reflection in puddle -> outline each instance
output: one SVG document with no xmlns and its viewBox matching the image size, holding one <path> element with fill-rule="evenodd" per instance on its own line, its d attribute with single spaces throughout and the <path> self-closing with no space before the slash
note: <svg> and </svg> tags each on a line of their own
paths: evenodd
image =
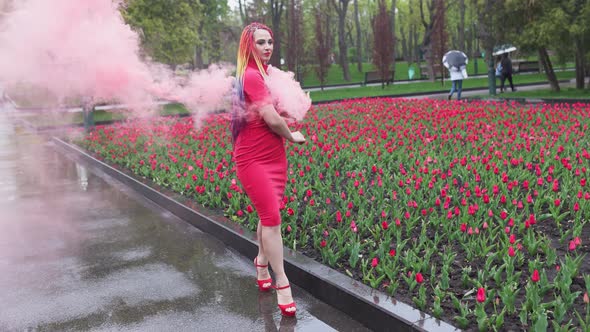
<svg viewBox="0 0 590 332">
<path fill-rule="evenodd" d="M 78 181 L 80 186 L 83 191 L 86 191 L 88 187 L 88 178 L 87 171 L 86 167 L 83 166 L 77 163 L 76 164 L 76 172 L 78 177 Z"/>
</svg>

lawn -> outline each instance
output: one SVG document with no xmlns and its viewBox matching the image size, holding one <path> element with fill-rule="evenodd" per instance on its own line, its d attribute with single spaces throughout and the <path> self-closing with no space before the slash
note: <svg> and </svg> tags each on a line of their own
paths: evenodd
<svg viewBox="0 0 590 332">
<path fill-rule="evenodd" d="M 289 162 L 288 181 L 282 208 L 282 227 L 285 244 L 350 276 L 465 330 L 588 330 L 590 326 L 590 222 L 590 191 L 587 184 L 590 164 L 587 133 L 590 120 L 590 104 L 529 106 L 512 103 L 385 99 L 360 99 L 312 107 L 305 121 L 295 126 L 309 138 L 304 145 L 286 144 Z M 254 230 L 259 219 L 236 179 L 227 115 L 221 114 L 208 117 L 197 132 L 192 118 L 132 121 L 106 127 L 100 126 L 77 143 L 104 160 L 127 168 L 137 176 L 180 193 L 210 208 L 223 210 L 227 218 Z"/>
<path fill-rule="evenodd" d="M 524 97 L 529 98 L 544 98 L 551 99 L 555 98 L 574 99 L 590 99 L 590 89 L 588 89 L 562 88 L 559 92 L 555 92 L 549 89 L 543 89 L 528 91 L 517 91 L 509 95 L 520 98 Z"/>
<path fill-rule="evenodd" d="M 365 97 L 402 95 L 409 94 L 415 94 L 450 90 L 451 81 L 440 82 L 428 82 L 422 81 L 409 84 L 395 84 L 383 87 L 379 86 L 372 86 L 348 88 L 334 89 L 319 91 L 313 91 L 309 94 L 314 102 Z M 514 85 L 518 86 L 520 84 L 548 82 L 544 74 L 523 74 L 513 76 Z M 482 88 L 487 89 L 488 85 L 488 79 L 487 78 L 469 78 L 463 81 L 463 89 L 474 88 Z M 556 72 L 558 79 L 571 79 L 575 77 L 575 73 L 571 71 Z"/>
<path fill-rule="evenodd" d="M 350 82 L 344 81 L 341 67 L 336 64 L 331 65 L 329 69 L 325 84 L 327 85 L 342 84 L 360 84 L 360 82 L 364 82 L 365 72 L 377 70 L 372 63 L 363 63 L 361 72 L 357 71 L 357 63 L 350 63 L 349 67 L 351 78 Z M 415 63 L 411 64 L 405 61 L 397 61 L 395 68 L 395 80 L 409 80 L 409 74 L 408 70 L 411 65 L 414 69 L 415 75 L 412 80 L 418 80 L 420 77 L 420 71 L 419 64 Z M 319 86 L 320 82 L 314 69 L 310 68 L 304 76 L 302 87 Z M 478 74 L 485 74 L 487 69 L 486 65 L 482 59 L 478 59 Z M 475 65 L 473 61 L 468 64 L 468 72 L 471 76 L 476 74 Z"/>
<path fill-rule="evenodd" d="M 39 127 L 50 126 L 81 125 L 83 124 L 83 116 L 81 111 L 79 112 L 70 113 L 62 111 L 42 111 L 37 114 L 21 118 L 29 123 Z M 93 119 L 95 123 L 107 122 L 134 118 L 141 115 L 122 108 L 121 110 L 95 110 L 93 113 Z M 189 113 L 183 105 L 179 104 L 170 104 L 162 106 L 156 113 L 146 113 L 142 116 L 148 115 L 151 116 L 184 115 Z"/>
<path fill-rule="evenodd" d="M 364 73 L 368 71 L 376 71 L 375 66 L 371 63 L 362 63 L 362 72 L 358 72 L 356 63 L 351 62 L 349 65 L 351 80 L 347 82 L 343 78 L 342 69 L 337 63 L 330 66 L 326 80 L 325 85 L 346 84 L 359 84 L 364 81 Z M 413 80 L 420 80 L 420 65 L 417 63 L 409 63 L 406 61 L 397 61 L 395 68 L 395 81 L 404 81 L 409 79 L 409 75 L 408 70 L 410 66 L 414 66 L 415 75 Z M 487 62 L 480 58 L 477 61 L 477 72 L 476 69 L 475 60 L 470 59 L 467 68 L 469 76 L 480 75 L 485 75 L 487 72 Z M 314 68 L 310 66 L 304 76 L 302 87 L 320 86 L 320 83 Z M 562 65 L 553 64 L 556 71 L 562 71 L 568 68 L 574 68 L 574 63 L 567 63 Z M 529 56 L 528 61 L 533 61 L 538 58 Z"/>
</svg>

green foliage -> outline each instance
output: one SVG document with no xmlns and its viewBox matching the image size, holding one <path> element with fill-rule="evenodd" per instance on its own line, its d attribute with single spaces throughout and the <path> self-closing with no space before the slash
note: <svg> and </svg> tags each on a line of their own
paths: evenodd
<svg viewBox="0 0 590 332">
<path fill-rule="evenodd" d="M 126 8 L 122 8 L 122 14 L 126 22 L 134 28 L 139 31 L 144 49 L 157 61 L 169 64 L 180 64 L 190 61 L 194 54 L 195 46 L 199 43 L 198 26 L 203 18 L 201 14 L 202 6 L 198 0 L 132 0 Z"/>
</svg>

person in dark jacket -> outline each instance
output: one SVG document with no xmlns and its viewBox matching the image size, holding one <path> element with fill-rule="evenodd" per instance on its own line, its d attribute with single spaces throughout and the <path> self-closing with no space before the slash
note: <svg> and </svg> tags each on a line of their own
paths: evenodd
<svg viewBox="0 0 590 332">
<path fill-rule="evenodd" d="M 512 91 L 516 91 L 513 84 L 512 75 L 512 62 L 507 53 L 506 53 L 502 55 L 501 66 L 502 66 L 501 73 L 501 82 L 500 91 L 504 93 L 504 88 L 505 80 L 508 79 L 510 86 Z"/>
</svg>

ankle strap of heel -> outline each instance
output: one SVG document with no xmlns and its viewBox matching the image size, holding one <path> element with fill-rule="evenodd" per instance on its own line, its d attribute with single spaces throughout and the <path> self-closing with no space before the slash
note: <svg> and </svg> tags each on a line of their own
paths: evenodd
<svg viewBox="0 0 590 332">
<path fill-rule="evenodd" d="M 258 264 L 257 258 L 256 256 L 254 263 L 256 268 L 257 267 L 264 268 L 268 267 L 268 264 L 264 265 L 262 265 Z"/>
</svg>

